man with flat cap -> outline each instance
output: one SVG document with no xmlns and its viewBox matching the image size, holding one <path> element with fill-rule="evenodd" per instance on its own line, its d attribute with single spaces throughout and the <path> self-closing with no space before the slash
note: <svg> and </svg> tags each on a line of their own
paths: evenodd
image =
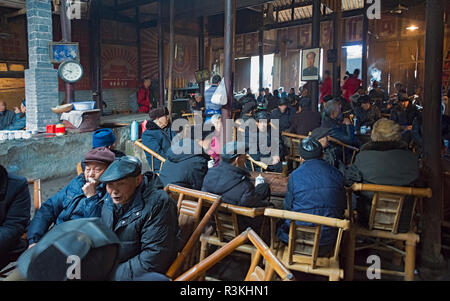
<svg viewBox="0 0 450 301">
<path fill-rule="evenodd" d="M 244 122 L 250 119 L 251 117 L 252 119 L 257 106 L 255 102 L 248 102 L 244 104 L 241 111 L 241 118 Z"/>
<path fill-rule="evenodd" d="M 147 124 L 145 130 L 142 135 L 142 143 L 149 148 L 157 153 L 163 157 L 166 157 L 172 141 L 175 135 L 175 133 L 171 131 L 169 124 L 169 113 L 167 108 L 157 108 L 150 111 L 149 115 L 150 119 Z M 160 168 L 161 163 L 159 159 L 153 158 L 153 171 L 158 173 Z M 152 167 L 152 156 L 146 152 L 145 153 L 146 157 L 150 167 Z"/>
<path fill-rule="evenodd" d="M 335 149 L 337 146 L 332 145 L 329 143 L 328 136 L 330 131 L 328 128 L 320 127 L 318 128 L 317 128 L 312 131 L 310 136 L 318 141 L 319 141 L 322 146 L 323 150 L 323 155 L 322 159 L 326 162 L 330 164 L 332 166 L 339 169 L 342 163 L 339 159 L 338 161 L 336 154 Z"/>
<path fill-rule="evenodd" d="M 142 175 L 142 163 L 135 157 L 126 156 L 118 159 L 107 169 L 100 179 L 102 183 L 106 184 L 107 194 L 104 200 L 101 216 L 103 223 L 119 237 L 121 244 L 119 252 L 118 265 L 114 273 L 113 280 L 124 281 L 136 280 L 150 273 L 159 273 L 164 274 L 175 259 L 179 250 L 180 232 L 178 224 L 177 204 L 163 189 L 164 187 L 157 175 L 151 172 Z"/>
<path fill-rule="evenodd" d="M 222 196 L 223 202 L 244 207 L 265 207 L 269 206 L 270 187 L 266 182 L 255 187 L 251 179 L 250 173 L 245 168 L 247 148 L 244 142 L 229 142 L 223 148 L 221 158 L 221 162 L 217 167 L 209 169 L 203 183 L 202 191 L 208 192 Z M 262 219 L 240 218 L 239 223 L 240 231 L 244 231 L 247 227 L 252 227 L 255 231 L 259 232 L 261 225 Z"/>
<path fill-rule="evenodd" d="M 356 126 L 358 130 L 362 126 L 368 126 L 372 127 L 376 121 L 381 118 L 381 113 L 377 106 L 373 106 L 371 103 L 371 98 L 367 95 L 363 95 L 358 98 L 358 103 L 359 105 L 355 107 L 355 114 L 357 118 L 357 122 Z"/>
<path fill-rule="evenodd" d="M 281 131 L 286 131 L 289 129 L 290 125 L 290 120 L 292 116 L 295 112 L 289 109 L 288 104 L 289 106 L 289 102 L 287 97 L 284 97 L 280 99 L 280 100 L 277 108 L 273 110 L 270 114 L 270 118 L 273 120 L 279 120 L 279 126 Z"/>
<path fill-rule="evenodd" d="M 27 233 L 27 237 L 30 247 L 34 246 L 44 235 L 52 224 L 56 225 L 71 220 L 88 217 L 99 217 L 102 200 L 106 193 L 106 187 L 98 181 L 104 172 L 115 159 L 115 155 L 106 146 L 89 151 L 82 162 L 85 165 L 84 172 L 78 176 L 59 192 L 43 203 L 31 222 Z"/>
<path fill-rule="evenodd" d="M 288 186 L 283 208 L 286 210 L 309 214 L 335 218 L 343 218 L 346 203 L 344 185 L 344 178 L 340 171 L 322 160 L 323 150 L 322 146 L 315 138 L 309 137 L 302 140 L 299 147 L 300 156 L 303 163 L 291 175 L 288 182 Z M 320 239 L 319 256 L 325 256 L 332 252 L 335 244 L 337 232 L 335 229 L 328 227 L 323 227 Z M 278 235 L 281 241 L 288 244 L 290 220 L 286 220 L 278 230 Z M 296 222 L 300 225 L 311 226 L 309 223 Z"/>
</svg>

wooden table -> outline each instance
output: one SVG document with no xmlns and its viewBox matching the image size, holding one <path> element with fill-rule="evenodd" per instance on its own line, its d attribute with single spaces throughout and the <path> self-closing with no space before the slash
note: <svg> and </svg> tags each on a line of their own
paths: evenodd
<svg viewBox="0 0 450 301">
<path fill-rule="evenodd" d="M 271 191 L 271 195 L 277 197 L 284 198 L 286 194 L 289 177 L 284 177 L 282 174 L 278 173 L 264 172 L 266 173 L 261 173 L 261 174 L 264 178 L 265 183 L 268 183 L 270 187 Z M 259 176 L 260 172 L 251 172 L 251 176 L 252 180 L 256 180 L 254 179 Z"/>
</svg>

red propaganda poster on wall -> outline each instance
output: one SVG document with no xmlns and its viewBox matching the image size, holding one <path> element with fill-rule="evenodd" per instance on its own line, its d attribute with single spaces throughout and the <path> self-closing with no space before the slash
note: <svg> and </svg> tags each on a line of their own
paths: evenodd
<svg viewBox="0 0 450 301">
<path fill-rule="evenodd" d="M 137 51 L 136 47 L 102 44 L 102 87 L 105 89 L 130 88 L 137 88 Z"/>
</svg>

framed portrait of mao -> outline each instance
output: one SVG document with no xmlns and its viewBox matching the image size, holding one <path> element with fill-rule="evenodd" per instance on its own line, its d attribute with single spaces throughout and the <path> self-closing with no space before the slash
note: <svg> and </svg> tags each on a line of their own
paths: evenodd
<svg viewBox="0 0 450 301">
<path fill-rule="evenodd" d="M 301 74 L 301 81 L 310 81 L 319 80 L 320 76 L 321 53 L 321 48 L 312 48 L 310 49 L 302 49 Z"/>
</svg>

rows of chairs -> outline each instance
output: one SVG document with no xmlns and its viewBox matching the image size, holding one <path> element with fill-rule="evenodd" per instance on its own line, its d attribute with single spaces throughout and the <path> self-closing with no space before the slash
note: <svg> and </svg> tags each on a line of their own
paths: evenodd
<svg viewBox="0 0 450 301">
<path fill-rule="evenodd" d="M 363 266 L 354 265 L 355 252 L 366 248 L 394 252 L 392 258 L 400 264 L 403 256 L 405 268 L 403 272 L 381 269 L 381 274 L 403 276 L 405 280 L 414 280 L 415 249 L 420 237 L 414 232 L 415 228 L 412 221 L 409 233 L 398 233 L 398 225 L 404 200 L 409 196 L 414 197 L 414 203 L 423 199 L 431 197 L 431 189 L 426 189 L 360 184 L 355 184 L 352 188 L 353 192 L 370 191 L 374 193 L 370 220 L 368 228 L 357 224 L 351 206 L 347 211 L 347 216 L 343 220 L 269 208 L 248 208 L 222 203 L 218 204 L 219 196 L 171 185 L 166 186 L 166 191 L 177 194 L 179 207 L 179 217 L 181 222 L 188 215 L 195 220 L 194 224 L 199 224 L 201 207 L 212 208 L 212 203 L 217 206 L 203 218 L 204 225 L 195 237 L 190 250 L 185 250 L 184 257 L 185 261 L 184 270 L 178 268 L 177 273 L 170 273 L 169 278 L 181 280 L 203 280 L 205 272 L 233 251 L 251 255 L 251 274 L 260 276 L 252 279 L 274 280 L 274 264 L 264 256 L 266 265 L 264 272 L 259 268 L 255 271 L 264 251 L 271 258 L 277 258 L 277 264 L 286 269 L 328 277 L 331 282 L 342 279 L 353 280 L 353 270 L 368 270 Z M 243 218 L 264 218 L 262 230 L 268 229 L 266 225 L 270 222 L 270 247 L 265 248 L 262 254 L 253 242 L 249 243 L 243 236 L 264 237 L 264 233 L 258 233 L 248 230 L 240 234 L 238 219 Z M 319 242 L 321 231 L 324 226 L 337 228 L 337 238 L 332 253 L 324 257 L 319 256 Z M 278 240 L 276 233 L 276 226 L 279 220 L 290 220 L 289 240 L 288 245 Z M 206 223 L 214 216 L 215 228 L 205 232 Z M 209 257 L 208 252 L 210 245 L 221 248 Z M 185 223 L 180 222 L 180 227 L 188 237 L 191 230 L 184 227 Z M 356 237 L 369 239 L 364 240 L 365 245 L 356 244 Z M 296 222 L 303 222 L 315 224 L 311 227 L 301 226 Z M 186 253 L 191 252 L 190 260 L 186 259 Z M 280 279 L 287 280 L 284 276 L 277 272 Z M 346 247 L 341 251 L 341 242 Z M 199 263 L 193 267 L 193 262 Z M 401 254 L 400 259 L 396 254 Z"/>
</svg>

